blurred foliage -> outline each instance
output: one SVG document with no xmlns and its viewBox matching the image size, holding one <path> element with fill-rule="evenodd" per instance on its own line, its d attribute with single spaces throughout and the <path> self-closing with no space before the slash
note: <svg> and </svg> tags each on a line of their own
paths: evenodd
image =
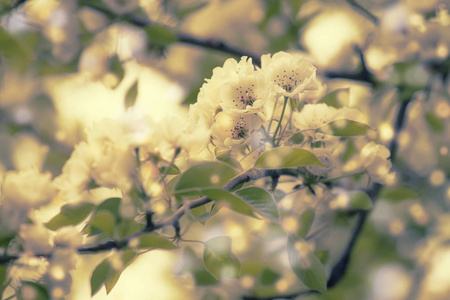
<svg viewBox="0 0 450 300">
<path fill-rule="evenodd" d="M 347 119 L 344 126 L 338 120 L 314 129 L 315 134 L 331 134 L 344 144 L 339 154 L 342 164 L 351 163 L 360 148 L 356 136 L 364 135 L 395 150 L 393 165 L 396 179 L 380 189 L 380 194 L 371 200 L 370 179 L 362 173 L 336 179 L 344 189 L 350 190 L 347 206 L 330 214 L 320 211 L 312 200 L 333 184 L 305 170 L 324 165 L 312 152 L 285 146 L 267 151 L 256 160 L 255 167 L 263 170 L 294 168 L 307 174 L 288 192 L 276 188 L 276 184 L 264 181 L 253 187 L 244 182 L 230 191 L 221 188 L 240 172 L 240 163 L 226 153 L 217 154 L 217 160 L 185 168 L 187 163 L 164 157 L 151 157 L 140 166 L 143 173 L 150 172 L 146 163 L 156 161 L 157 174 L 174 178 L 163 187 L 175 195 L 175 210 L 188 200 L 204 195 L 215 202 L 191 209 L 188 218 L 214 228 L 218 218 L 243 226 L 250 250 L 238 252 L 239 242 L 225 235 L 202 241 L 203 249 L 183 245 L 179 276 L 191 276 L 194 285 L 204 288 L 194 299 L 220 299 L 227 288 L 220 277 L 240 277 L 238 295 L 255 299 L 280 295 L 295 295 L 310 288 L 324 294 L 299 294 L 297 299 L 446 299 L 450 289 L 448 274 L 439 269 L 439 263 L 448 268 L 449 262 L 436 254 L 446 250 L 450 237 L 447 229 L 450 204 L 450 161 L 449 156 L 450 110 L 449 1 L 318 1 L 312 0 L 128 1 L 15 1 L 1 0 L 0 7 L 0 173 L 19 168 L 28 161 L 57 176 L 61 174 L 67 160 L 86 135 L 85 131 L 109 113 L 112 117 L 133 109 L 154 115 L 165 114 L 168 106 L 148 108 L 145 103 L 165 105 L 173 100 L 161 93 L 149 100 L 150 93 L 159 88 L 171 95 L 177 92 L 158 81 L 146 82 L 142 74 L 149 70 L 182 88 L 175 100 L 187 107 L 195 103 L 202 85 L 227 58 L 242 52 L 256 61 L 261 54 L 288 51 L 308 56 L 318 67 L 318 74 L 328 90 L 318 102 L 335 108 L 356 107 L 362 111 L 368 124 Z M 123 246 L 109 243 L 149 228 L 149 216 L 144 213 L 145 202 L 133 210 L 140 217 L 124 218 L 121 209 L 130 208 L 121 195 L 96 196 L 94 192 L 77 204 L 68 204 L 58 199 L 53 203 L 57 208 L 45 222 L 46 228 L 56 231 L 68 225 L 79 225 L 92 243 L 105 243 L 100 252 Z M 125 269 L 134 261 L 142 249 L 178 249 L 183 238 L 175 225 L 172 230 L 142 235 L 134 246 L 127 246 L 120 256 L 103 258 L 93 270 L 90 280 L 93 296 L 104 284 L 109 294 Z M 261 216 L 271 221 L 262 231 L 274 256 L 280 255 L 279 237 L 286 236 L 286 223 L 294 216 L 297 226 L 289 239 L 287 254 L 294 272 L 303 283 L 286 275 L 286 269 L 264 253 L 248 224 L 223 215 L 223 207 L 256 219 Z M 327 278 L 345 250 L 358 214 L 370 212 L 354 247 L 349 264 L 338 284 L 327 290 Z M 26 300 L 31 290 L 36 299 L 50 299 L 46 286 L 53 284 L 47 277 L 40 282 L 26 278 L 1 299 L 9 299 L 12 293 Z M 344 15 L 356 32 L 339 32 L 340 23 L 324 24 L 313 41 L 306 38 L 321 17 L 323 23 L 338 14 Z M 23 248 L 20 238 L 0 230 L 1 255 L 19 253 Z M 315 250 L 306 249 L 304 262 L 296 256 L 296 243 L 317 238 Z M 9 285 L 6 263 L 0 266 L 1 291 Z M 309 140 L 302 132 L 289 137 L 289 144 L 300 145 Z M 152 198 L 135 185 L 133 191 L 139 200 Z M 285 207 L 286 198 L 296 194 L 298 201 Z M 403 104 L 403 121 L 399 122 L 398 112 Z M 430 284 L 436 277 L 440 289 Z M 325 42 L 339 40 L 332 48 Z M 312 52 L 314 43 L 323 51 Z M 275 165 L 268 158 L 273 156 L 279 159 Z M 22 136 L 33 138 L 20 144 Z M 10 264 L 9 275 L 17 270 Z M 24 225 L 34 222 L 27 216 Z M 220 175 L 214 183 L 209 179 Z M 252 279 L 245 285 L 246 275 Z M 70 92 L 62 93 L 63 85 Z M 335 47 L 336 53 L 326 52 Z"/>
</svg>

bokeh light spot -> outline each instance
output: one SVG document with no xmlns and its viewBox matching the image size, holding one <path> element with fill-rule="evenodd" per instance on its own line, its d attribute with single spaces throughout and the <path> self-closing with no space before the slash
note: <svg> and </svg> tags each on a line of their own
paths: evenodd
<svg viewBox="0 0 450 300">
<path fill-rule="evenodd" d="M 429 177 L 429 182 L 434 186 L 438 186 L 442 185 L 445 181 L 445 174 L 443 170 L 437 169 L 433 171 L 432 171 Z"/>
</svg>

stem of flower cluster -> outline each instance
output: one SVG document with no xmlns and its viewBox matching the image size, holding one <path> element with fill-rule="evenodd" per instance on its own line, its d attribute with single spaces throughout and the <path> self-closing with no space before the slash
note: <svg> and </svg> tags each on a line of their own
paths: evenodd
<svg viewBox="0 0 450 300">
<path fill-rule="evenodd" d="M 282 110 L 281 115 L 279 120 L 275 131 L 273 135 L 272 144 L 275 146 L 279 146 L 279 145 L 281 138 L 276 142 L 276 137 L 279 130 L 281 126 L 281 123 L 283 119 L 287 103 L 289 98 L 287 97 L 285 97 L 285 98 Z"/>
</svg>

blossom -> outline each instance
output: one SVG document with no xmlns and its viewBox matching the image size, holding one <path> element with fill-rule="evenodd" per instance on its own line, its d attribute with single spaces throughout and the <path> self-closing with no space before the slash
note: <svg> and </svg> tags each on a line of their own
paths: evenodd
<svg viewBox="0 0 450 300">
<path fill-rule="evenodd" d="M 60 246 L 72 248 L 76 248 L 81 246 L 82 244 L 83 239 L 82 235 L 78 229 L 74 226 L 65 226 L 60 228 L 59 228 L 54 239 L 55 245 Z"/>
<path fill-rule="evenodd" d="M 383 145 L 378 144 L 371 142 L 364 146 L 361 150 L 360 157 L 362 164 L 363 168 L 366 169 L 369 174 L 371 180 L 382 183 L 386 180 L 392 165 L 391 161 L 387 159 L 390 157 L 390 152 L 388 148 Z"/>
<path fill-rule="evenodd" d="M 36 254 L 43 254 L 48 253 L 51 251 L 53 244 L 50 238 L 50 233 L 48 229 L 41 223 L 35 224 L 22 224 L 20 227 L 19 235 L 23 241 L 24 245 L 26 251 Z"/>
<path fill-rule="evenodd" d="M 173 112 L 159 122 L 155 127 L 155 133 L 153 141 L 149 144 L 152 147 L 147 147 L 147 150 L 151 152 L 157 152 L 165 159 L 170 161 L 176 148 L 180 148 L 192 155 L 194 155 L 206 148 L 210 140 L 210 128 L 206 124 L 205 120 L 201 118 L 197 120 L 181 112 L 177 113 Z"/>
<path fill-rule="evenodd" d="M 215 115 L 216 115 L 218 110 L 221 110 L 221 89 L 225 84 L 239 81 L 239 78 L 244 78 L 252 75 L 256 72 L 251 60 L 246 57 L 242 57 L 238 63 L 235 59 L 227 59 L 222 67 L 216 67 L 213 71 L 212 79 L 207 79 L 201 88 L 195 105 L 198 110 L 196 115 L 202 117 L 209 126 L 213 123 Z"/>
<path fill-rule="evenodd" d="M 55 179 L 55 184 L 62 193 L 69 199 L 79 195 L 86 190 L 90 181 L 93 180 L 99 185 L 111 188 L 118 188 L 125 192 L 131 188 L 132 184 L 132 180 L 131 175 L 134 169 L 134 163 L 133 152 L 134 148 L 144 145 L 150 142 L 155 133 L 153 123 L 149 118 L 137 115 L 133 112 L 127 112 L 118 119 L 105 119 L 93 125 L 87 132 L 87 141 L 81 143 L 76 146 L 70 158 L 64 166 L 62 174 Z"/>
<path fill-rule="evenodd" d="M 50 202 L 55 195 L 56 190 L 52 183 L 50 172 L 41 173 L 34 168 L 21 171 L 10 171 L 6 173 L 3 181 L 2 190 L 1 215 L 0 222 L 8 228 L 12 230 L 17 230 L 19 227 L 26 219 L 30 210 L 41 206 Z"/>
<path fill-rule="evenodd" d="M 270 53 L 261 57 L 261 70 L 267 75 L 267 80 L 273 83 L 276 91 L 280 95 L 293 98 L 299 98 L 299 94 L 312 90 L 315 90 L 319 88 L 319 84 L 316 78 L 316 69 L 312 63 L 305 58 L 297 56 L 281 51 L 270 57 Z"/>
<path fill-rule="evenodd" d="M 350 120 L 354 121 L 363 122 L 364 118 L 362 114 L 356 109 L 349 108 L 345 107 L 339 109 L 331 106 L 329 106 L 323 103 L 317 104 L 306 104 L 300 112 L 295 112 L 293 116 L 294 124 L 299 130 L 303 131 L 314 130 L 322 127 L 331 122 L 338 120 Z M 312 136 L 315 132 L 305 132 L 304 134 Z"/>
<path fill-rule="evenodd" d="M 220 146 L 224 146 L 229 148 L 246 144 L 249 142 L 249 137 L 253 131 L 260 128 L 262 123 L 259 117 L 253 114 L 245 115 L 235 115 L 224 112 L 219 112 L 216 117 L 215 122 L 211 128 L 213 140 L 213 144 Z"/>
<path fill-rule="evenodd" d="M 72 199 L 86 190 L 91 179 L 91 170 L 94 159 L 93 153 L 91 151 L 89 145 L 85 142 L 81 142 L 80 144 L 76 145 L 74 150 L 71 155 L 71 157 L 67 160 L 62 169 L 62 174 L 54 179 L 54 184 L 59 191 L 63 193 L 65 199 Z"/>
<path fill-rule="evenodd" d="M 125 0 L 127 1 L 121 0 L 102 0 L 108 7 L 110 9 L 115 13 L 118 14 L 123 14 L 131 12 L 137 8 L 139 4 L 139 0 Z"/>
<path fill-rule="evenodd" d="M 226 83 L 220 88 L 220 98 L 221 100 L 220 105 L 223 110 L 227 112 L 240 114 L 247 113 L 256 113 L 261 111 L 263 105 L 269 100 L 273 100 L 275 96 L 275 92 L 272 90 L 271 85 L 266 84 L 265 78 L 259 72 L 251 75 L 245 74 L 245 76 L 239 74 L 238 80 Z"/>
</svg>

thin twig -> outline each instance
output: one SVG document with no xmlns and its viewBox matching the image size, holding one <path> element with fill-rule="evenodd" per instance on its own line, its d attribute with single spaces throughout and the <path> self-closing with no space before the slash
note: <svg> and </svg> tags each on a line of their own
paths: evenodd
<svg viewBox="0 0 450 300">
<path fill-rule="evenodd" d="M 189 210 L 206 204 L 212 201 L 212 200 L 205 196 L 188 202 L 183 205 L 169 217 L 159 222 L 155 222 L 152 226 L 148 226 L 140 231 L 117 241 L 109 241 L 95 245 L 84 246 L 77 249 L 78 253 L 97 253 L 116 249 L 118 250 L 123 248 L 128 245 L 131 240 L 143 234 L 155 231 L 164 227 L 172 226 L 177 228 L 180 218 Z M 261 169 L 250 169 L 241 173 L 240 173 L 223 186 L 224 190 L 231 191 L 237 186 L 243 183 L 256 180 L 267 177 L 288 176 L 298 177 L 298 172 L 293 169 L 269 169 L 265 170 Z M 4 256 L 0 256 L 0 264 L 6 264 L 20 258 L 16 255 L 6 255 Z M 52 254 L 37 254 L 38 257 L 50 258 Z"/>
<path fill-rule="evenodd" d="M 346 273 L 350 262 L 352 253 L 358 238 L 361 233 L 370 211 L 359 210 L 358 212 L 356 225 L 352 232 L 350 239 L 343 253 L 340 258 L 333 267 L 327 282 L 327 287 L 329 288 L 333 287 L 342 280 Z M 408 105 L 411 101 L 409 98 L 408 100 L 401 102 L 396 116 L 394 125 L 395 135 L 388 148 L 391 152 L 391 160 L 394 160 L 397 152 L 397 140 L 399 132 L 401 131 L 405 124 L 406 113 Z M 299 296 L 315 292 L 311 290 L 309 291 L 303 291 L 281 296 L 280 295 L 268 297 L 246 296 L 241 299 L 245 300 L 263 300 L 286 299 L 293 299 Z M 372 201 L 375 203 L 383 185 L 375 182 L 367 192 Z"/>
<path fill-rule="evenodd" d="M 200 38 L 187 33 L 181 32 L 173 28 L 167 26 L 171 31 L 177 38 L 177 42 L 200 47 L 202 48 L 214 50 L 230 54 L 239 58 L 245 56 L 252 59 L 252 63 L 256 66 L 261 67 L 261 61 L 260 56 L 248 52 L 238 48 L 230 45 L 222 40 L 210 38 Z M 160 26 L 162 25 L 153 21 L 136 16 L 132 16 L 127 19 L 129 23 L 141 28 L 156 25 Z M 86 1 L 83 1 L 84 5 L 90 8 L 101 12 L 105 14 L 109 17 L 113 19 L 118 19 L 120 16 L 115 15 L 110 11 L 98 5 L 93 5 Z"/>
<path fill-rule="evenodd" d="M 362 6 L 354 0 L 347 0 L 347 1 L 352 7 L 353 8 L 358 11 L 374 24 L 377 25 L 378 25 L 379 21 L 378 17 L 377 17 L 372 13 L 364 7 Z"/>
</svg>

